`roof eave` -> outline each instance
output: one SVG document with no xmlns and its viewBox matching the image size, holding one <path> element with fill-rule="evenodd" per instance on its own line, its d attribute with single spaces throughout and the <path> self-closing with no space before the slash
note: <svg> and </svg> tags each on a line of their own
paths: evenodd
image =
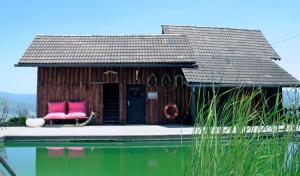
<svg viewBox="0 0 300 176">
<path fill-rule="evenodd" d="M 196 68 L 199 66 L 195 63 L 19 63 L 14 65 L 16 67 L 171 67 L 190 68 Z"/>
<path fill-rule="evenodd" d="M 189 87 L 197 87 L 202 88 L 200 87 L 206 88 L 213 87 L 217 88 L 222 87 L 249 87 L 272 88 L 292 87 L 294 88 L 299 87 L 300 87 L 300 83 L 298 84 L 244 84 L 242 83 L 238 84 L 218 83 L 210 83 L 192 82 L 188 82 L 187 85 Z"/>
</svg>

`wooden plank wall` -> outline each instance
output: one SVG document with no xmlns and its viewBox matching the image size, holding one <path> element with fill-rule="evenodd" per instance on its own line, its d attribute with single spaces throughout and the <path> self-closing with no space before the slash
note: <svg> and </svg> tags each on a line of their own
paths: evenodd
<svg viewBox="0 0 300 176">
<path fill-rule="evenodd" d="M 278 109 L 282 109 L 283 104 L 282 103 L 283 99 L 282 94 L 282 88 L 278 87 L 265 87 L 261 88 L 245 87 L 241 88 L 233 87 L 221 87 L 219 88 L 215 88 L 215 92 L 218 98 L 218 103 L 217 107 L 218 111 L 221 111 L 224 106 L 225 103 L 228 103 L 228 99 L 232 99 L 232 96 L 239 96 L 237 97 L 246 96 L 252 96 L 256 95 L 252 100 L 251 105 L 253 106 L 252 110 L 259 110 L 256 108 L 260 108 L 265 107 L 264 111 L 273 111 L 276 104 L 276 101 L 278 101 Z M 202 108 L 204 104 L 205 105 L 209 105 L 211 103 L 213 96 L 213 88 L 209 87 L 205 87 L 207 88 L 197 88 L 196 91 L 196 100 L 198 107 L 195 108 Z M 206 106 L 205 110 L 203 111 L 208 111 L 209 106 Z M 219 120 L 221 121 L 222 116 L 218 116 Z M 279 95 L 279 97 L 276 96 Z M 279 98 L 278 100 L 276 99 Z"/>
<path fill-rule="evenodd" d="M 89 112 L 92 110 L 96 112 L 97 116 L 96 120 L 92 123 L 97 124 L 103 124 L 103 112 L 102 110 L 103 106 L 102 91 L 104 83 L 119 83 L 120 93 L 120 124 L 126 124 L 126 102 L 127 84 L 135 84 L 146 85 L 146 93 L 150 91 L 154 91 L 158 92 L 158 100 L 150 100 L 146 98 L 146 124 L 157 124 L 180 123 L 182 115 L 186 115 L 191 98 L 191 89 L 185 86 L 180 87 L 176 87 L 174 83 L 175 74 L 183 74 L 179 68 L 88 68 L 84 67 L 80 68 L 40 67 L 38 70 L 38 75 L 37 94 L 38 98 L 37 107 L 37 113 L 40 118 L 47 114 L 47 102 L 69 100 L 74 101 L 83 100 L 87 100 L 87 108 Z M 175 120 L 168 120 L 164 117 L 163 108 L 169 101 L 171 101 L 177 104 L 180 110 L 179 117 Z M 155 73 L 158 77 L 159 84 L 154 87 L 147 86 L 147 79 L 151 73 Z M 161 85 L 161 80 L 164 73 L 168 73 L 172 81 L 171 86 L 167 88 L 163 88 Z M 111 74 L 103 74 L 107 71 L 114 71 L 118 73 L 117 75 Z M 139 69 L 138 79 L 136 79 L 136 70 Z"/>
</svg>

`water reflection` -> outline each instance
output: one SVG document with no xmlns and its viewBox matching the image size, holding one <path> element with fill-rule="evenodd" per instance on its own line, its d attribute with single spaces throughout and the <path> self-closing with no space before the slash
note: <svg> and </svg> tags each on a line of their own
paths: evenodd
<svg viewBox="0 0 300 176">
<path fill-rule="evenodd" d="M 67 148 L 61 147 L 47 147 L 48 157 L 61 157 L 78 158 L 86 156 L 84 154 L 84 147 L 65 147 Z M 67 156 L 65 155 L 65 151 L 67 151 Z"/>
<path fill-rule="evenodd" d="M 17 155 L 21 156 L 19 160 L 10 160 L 11 164 L 19 175 L 33 175 L 42 176 L 65 175 L 63 176 L 76 175 L 90 176 L 99 175 L 141 175 L 145 176 L 150 175 L 182 175 L 183 165 L 185 157 L 185 151 L 187 150 L 187 146 L 175 145 L 153 145 L 149 146 L 141 145 L 128 145 L 125 144 L 117 146 L 112 145 L 108 146 L 62 146 L 37 146 L 30 149 L 35 151 L 35 166 L 34 164 L 31 173 L 24 174 L 22 165 L 17 163 L 24 162 L 26 157 L 22 158 L 27 153 L 20 153 Z M 9 149 L 12 150 L 17 148 L 14 147 Z"/>
<path fill-rule="evenodd" d="M 145 147 L 123 148 L 97 148 L 87 147 L 79 149 L 80 148 L 67 148 L 60 149 L 44 148 L 36 148 L 36 171 L 37 175 L 58 175 L 63 173 L 63 175 L 104 175 L 159 175 L 164 174 L 181 175 L 182 169 L 181 161 L 183 158 L 182 150 L 177 147 L 155 147 L 149 148 Z"/>
<path fill-rule="evenodd" d="M 298 143 L 294 142 L 290 142 L 289 144 L 288 142 L 287 149 L 285 155 L 285 164 L 286 164 L 285 166 L 286 170 L 292 170 L 292 169 L 296 171 L 300 170 L 299 169 L 299 163 L 297 155 L 299 155 L 299 148 Z"/>
</svg>

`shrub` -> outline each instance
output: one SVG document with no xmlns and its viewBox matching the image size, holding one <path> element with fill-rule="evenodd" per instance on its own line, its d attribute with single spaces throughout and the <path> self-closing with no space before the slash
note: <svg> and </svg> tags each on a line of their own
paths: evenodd
<svg viewBox="0 0 300 176">
<path fill-rule="evenodd" d="M 13 117 L 11 118 L 6 122 L 5 123 L 6 126 L 25 126 L 26 124 L 26 117 Z"/>
</svg>

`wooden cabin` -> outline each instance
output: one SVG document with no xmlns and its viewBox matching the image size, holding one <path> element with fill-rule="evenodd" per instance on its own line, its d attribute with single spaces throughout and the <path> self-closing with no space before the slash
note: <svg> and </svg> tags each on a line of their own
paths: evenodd
<svg viewBox="0 0 300 176">
<path fill-rule="evenodd" d="M 47 113 L 47 102 L 64 101 L 73 101 L 86 100 L 88 111 L 96 111 L 95 125 L 110 124 L 170 124 L 191 123 L 195 117 L 196 101 L 197 90 L 205 88 L 209 89 L 214 86 L 223 89 L 241 86 L 247 88 L 263 88 L 271 95 L 283 87 L 292 87 L 300 85 L 298 81 L 274 62 L 281 59 L 260 31 L 237 29 L 162 25 L 162 34 L 157 35 L 93 36 L 71 36 L 37 35 L 17 65 L 19 67 L 38 67 L 37 90 L 37 117 L 44 117 Z M 175 119 L 167 119 L 164 113 L 164 107 L 170 102 L 175 103 L 180 111 Z"/>
</svg>

